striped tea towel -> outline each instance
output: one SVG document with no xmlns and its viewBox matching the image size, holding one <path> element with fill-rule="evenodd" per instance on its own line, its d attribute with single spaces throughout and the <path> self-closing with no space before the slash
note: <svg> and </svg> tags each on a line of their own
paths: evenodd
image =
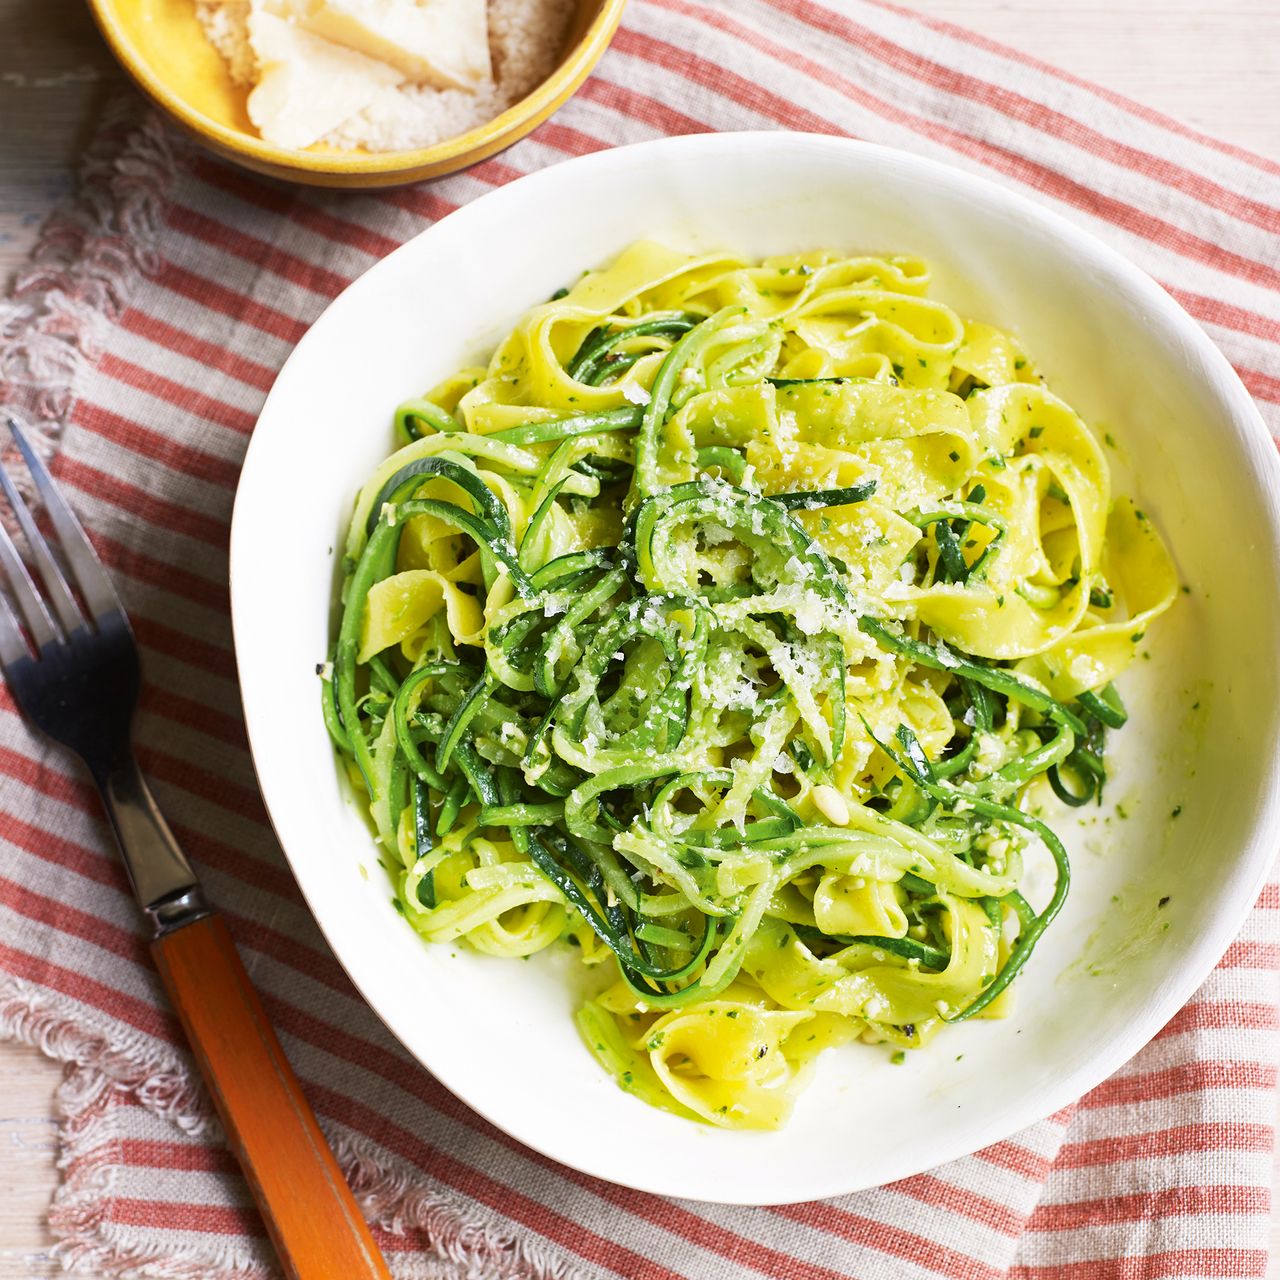
<svg viewBox="0 0 1280 1280">
<path fill-rule="evenodd" d="M 757 1210 L 673 1202 L 598 1182 L 536 1156 L 487 1125 L 412 1063 L 352 990 L 307 913 L 267 826 L 243 737 L 227 614 L 227 527 L 241 456 L 275 371 L 324 304 L 378 257 L 478 193 L 569 155 L 668 133 L 785 126 L 893 144 L 983 173 L 1061 210 L 1149 270 L 1211 332 L 1280 431 L 1280 168 L 968 33 L 873 0 L 636 0 L 594 77 L 556 117 L 505 155 L 444 181 L 380 194 L 321 193 L 261 182 L 208 157 L 135 108 L 107 121 L 88 161 L 81 203 L 51 220 L 33 264 L 0 314 L 5 397 L 47 421 L 56 475 L 79 507 L 135 618 L 147 679 L 139 725 L 141 761 L 214 899 L 222 906 L 269 1012 L 399 1276 L 501 1280 L 838 1280 L 951 1276 L 955 1280 L 1262 1275 L 1265 1269 L 1276 1079 L 1280 886 L 1268 888 L 1238 941 L 1196 997 L 1129 1066 L 1078 1104 L 998 1145 L 918 1177 L 830 1202 Z M 273 1267 L 245 1189 L 220 1143 L 140 939 L 138 917 L 92 793 L 67 756 L 35 740 L 0 693 L 0 1028 L 74 1064 L 62 1093 L 64 1182 L 51 1211 L 62 1259 L 111 1274 L 209 1278 L 269 1276 Z"/>
</svg>

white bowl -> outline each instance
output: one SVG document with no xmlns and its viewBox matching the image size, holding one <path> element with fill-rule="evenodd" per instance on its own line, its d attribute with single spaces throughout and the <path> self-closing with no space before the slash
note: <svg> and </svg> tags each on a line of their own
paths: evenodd
<svg viewBox="0 0 1280 1280">
<path fill-rule="evenodd" d="M 254 434 L 237 495 L 230 549 L 235 642 L 252 751 L 270 816 L 304 894 L 333 950 L 371 1006 L 414 1056 L 467 1104 L 528 1146 L 589 1174 L 650 1192 L 731 1203 L 768 1204 L 818 1199 L 901 1178 L 1005 1138 L 1089 1091 L 1139 1050 L 1191 995 L 1234 937 L 1264 880 L 1280 834 L 1280 601 L 1280 482 L 1274 448 L 1242 384 L 1196 324 L 1148 277 L 1085 232 L 1005 189 L 933 162 L 853 141 L 786 133 L 744 133 L 661 140 L 579 158 L 536 173 L 474 201 L 391 254 L 338 296 L 300 343 L 277 379 Z M 566 966 L 551 956 L 524 965 L 424 944 L 395 912 L 366 827 L 340 787 L 311 668 L 329 645 L 335 557 L 357 487 L 392 448 L 391 410 L 456 368 L 484 357 L 526 309 L 641 236 L 753 256 L 815 247 L 913 252 L 936 266 L 935 294 L 968 314 L 1015 330 L 1061 396 L 1120 441 L 1121 479 L 1166 533 L 1190 592 L 1149 635 L 1149 655 L 1122 682 L 1134 716 L 1116 740 L 1121 767 L 1108 792 L 1129 817 L 1056 817 L 1075 855 L 1071 898 L 1016 985 L 1016 1012 L 1007 1021 L 962 1023 L 898 1067 L 883 1052 L 856 1045 L 828 1052 L 787 1128 L 771 1134 L 718 1131 L 656 1111 L 619 1090 L 578 1041 Z M 289 556 L 265 555 L 287 524 Z"/>
</svg>

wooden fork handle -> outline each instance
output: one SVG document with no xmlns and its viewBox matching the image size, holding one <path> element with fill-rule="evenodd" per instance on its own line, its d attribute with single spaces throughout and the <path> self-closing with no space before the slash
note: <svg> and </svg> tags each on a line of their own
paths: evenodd
<svg viewBox="0 0 1280 1280">
<path fill-rule="evenodd" d="M 181 927 L 151 943 L 152 954 L 215 1105 L 289 1280 L 364 1280 L 391 1276 L 261 1006 L 223 920 L 215 914 Z"/>
</svg>

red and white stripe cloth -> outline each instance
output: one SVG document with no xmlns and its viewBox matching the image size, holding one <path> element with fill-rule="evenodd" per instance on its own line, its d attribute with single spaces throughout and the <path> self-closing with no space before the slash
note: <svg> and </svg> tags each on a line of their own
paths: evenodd
<svg viewBox="0 0 1280 1280">
<path fill-rule="evenodd" d="M 954 1280 L 1263 1275 L 1266 1265 L 1276 1080 L 1280 887 L 1268 888 L 1238 941 L 1196 997 L 1129 1066 L 1078 1104 L 1006 1142 L 918 1177 L 832 1202 L 756 1210 L 670 1202 L 598 1182 L 536 1156 L 489 1127 L 412 1063 L 353 992 L 306 911 L 267 826 L 243 737 L 227 613 L 227 529 L 240 458 L 276 369 L 326 302 L 381 255 L 476 194 L 566 156 L 669 133 L 778 126 L 874 139 L 982 172 L 1058 208 L 1144 266 L 1202 323 L 1239 370 L 1273 429 L 1280 430 L 1280 167 L 959 29 L 869 0 L 636 0 L 595 75 L 558 115 L 509 152 L 449 180 L 381 194 L 318 193 L 255 180 L 194 149 L 134 107 L 107 121 L 87 161 L 83 199 L 50 223 L 34 263 L 0 313 L 4 397 L 49 419 L 56 471 L 122 588 L 142 645 L 147 682 L 138 730 L 142 762 L 214 899 L 221 904 L 291 1058 L 366 1203 L 397 1276 L 578 1280 L 833 1280 L 946 1276 Z M 139 936 L 139 921 L 92 792 L 67 756 L 35 740 L 0 695 L 0 1029 L 77 1065 L 63 1091 L 65 1179 L 51 1213 L 63 1257 L 112 1272 L 204 1278 L 271 1274 L 259 1223 L 214 1129 Z"/>
</svg>

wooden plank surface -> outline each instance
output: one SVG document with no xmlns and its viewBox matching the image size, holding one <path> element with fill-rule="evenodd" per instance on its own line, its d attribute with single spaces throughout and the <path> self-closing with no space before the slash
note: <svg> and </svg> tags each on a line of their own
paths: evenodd
<svg viewBox="0 0 1280 1280">
<path fill-rule="evenodd" d="M 57 1129 L 54 1114 L 54 1093 L 61 1075 L 61 1067 L 32 1048 L 0 1042 L 0 1277 L 4 1280 L 39 1280 L 61 1273 L 48 1251 L 52 1241 L 45 1218 L 49 1200 L 56 1181 Z"/>
<path fill-rule="evenodd" d="M 1168 113 L 1204 131 L 1280 160 L 1280 0 L 965 0 L 913 0 L 917 9 L 984 33 Z M 104 94 L 120 77 L 79 0 L 0 0 L 0 283 L 7 282 L 30 249 L 39 223 L 52 204 L 70 190 L 74 165 Z M 44 1215 L 56 1178 L 54 1095 L 61 1069 L 30 1048 L 0 1043 L 0 1280 L 33 1280 L 58 1274 Z M 1280 1230 L 1277 1226 L 1269 1277 L 1280 1280 Z"/>
</svg>

